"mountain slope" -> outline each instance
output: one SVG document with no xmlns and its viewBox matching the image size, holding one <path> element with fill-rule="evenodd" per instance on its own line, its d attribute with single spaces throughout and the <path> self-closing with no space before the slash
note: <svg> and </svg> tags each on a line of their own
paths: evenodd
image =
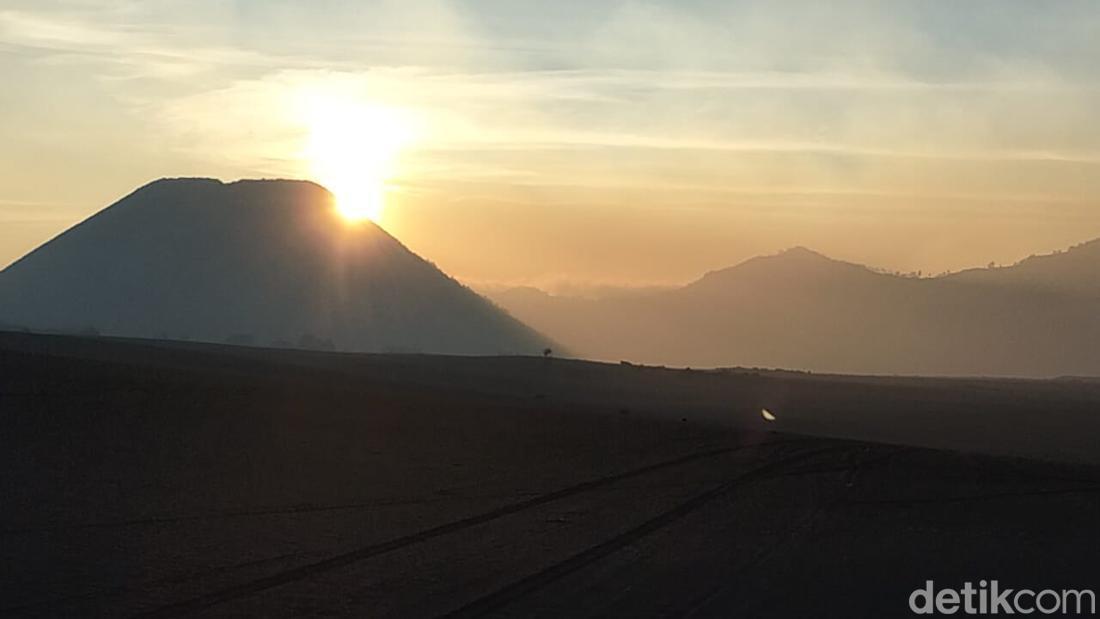
<svg viewBox="0 0 1100 619">
<path fill-rule="evenodd" d="M 1044 255 L 1034 255 L 1014 265 L 1006 267 L 968 270 L 948 276 L 951 280 L 977 284 L 1026 288 L 1096 298 L 1100 298 L 1100 238 L 1072 247 L 1065 251 Z"/>
<path fill-rule="evenodd" d="M 1073 261 L 1041 260 L 1018 270 L 995 269 L 938 278 L 910 278 L 876 272 L 862 266 L 833 260 L 801 247 L 772 256 L 754 258 L 734 267 L 713 272 L 680 289 L 623 300 L 594 301 L 532 294 L 497 294 L 496 300 L 518 317 L 576 351 L 600 359 L 694 366 L 762 366 L 834 372 L 1013 376 L 1100 375 L 1100 282 L 1087 277 L 1100 261 L 1077 249 L 1062 255 Z"/>
<path fill-rule="evenodd" d="M 409 351 L 465 354 L 538 353 L 548 341 L 416 255 L 373 223 L 345 224 L 334 213 L 331 194 L 316 184 L 299 181 L 241 181 L 226 184 L 212 179 L 164 179 L 145 186 L 25 256 L 0 273 L 0 322 L 41 330 L 95 330 L 102 334 L 286 346 L 294 344 L 354 351 Z"/>
</svg>

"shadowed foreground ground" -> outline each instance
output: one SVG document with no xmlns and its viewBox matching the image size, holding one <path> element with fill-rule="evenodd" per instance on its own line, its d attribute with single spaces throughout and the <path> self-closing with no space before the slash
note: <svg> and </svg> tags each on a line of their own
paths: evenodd
<svg viewBox="0 0 1100 619">
<path fill-rule="evenodd" d="M 1007 587 L 1100 588 L 1095 548 L 1100 541 L 1099 384 L 1088 381 L 998 381 L 830 377 L 754 372 L 694 372 L 528 358 L 466 358 L 329 354 L 0 333 L 0 615 L 61 616 L 646 616 L 906 616 L 909 593 L 929 579 L 957 589 L 965 580 L 998 579 Z M 997 456 L 909 447 L 904 444 L 989 452 Z M 763 405 L 778 413 L 775 425 L 759 419 Z"/>
</svg>

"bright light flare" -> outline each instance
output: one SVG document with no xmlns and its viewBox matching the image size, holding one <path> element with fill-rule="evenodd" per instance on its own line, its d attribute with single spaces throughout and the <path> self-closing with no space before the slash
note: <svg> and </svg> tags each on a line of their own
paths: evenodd
<svg viewBox="0 0 1100 619">
<path fill-rule="evenodd" d="M 305 110 L 308 138 L 305 151 L 312 177 L 335 194 L 338 213 L 350 222 L 368 219 L 379 222 L 385 207 L 388 180 L 394 175 L 397 156 L 414 138 L 413 124 L 407 113 L 399 109 L 331 96 L 307 96 Z"/>
</svg>

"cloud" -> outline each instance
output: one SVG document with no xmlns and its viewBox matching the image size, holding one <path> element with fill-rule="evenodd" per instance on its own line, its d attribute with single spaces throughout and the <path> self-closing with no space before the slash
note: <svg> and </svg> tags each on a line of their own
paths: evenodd
<svg viewBox="0 0 1100 619">
<path fill-rule="evenodd" d="M 47 49 L 69 51 L 92 49 L 104 50 L 122 43 L 127 38 L 123 33 L 108 30 L 75 21 L 49 18 L 38 14 L 8 10 L 0 12 L 0 31 L 6 44 L 12 46 L 37 47 Z"/>
<path fill-rule="evenodd" d="M 511 196 L 515 186 L 542 187 L 541 200 L 572 186 L 613 193 L 618 188 L 734 193 L 754 188 L 781 193 L 793 186 L 813 187 L 827 194 L 927 195 L 924 186 L 994 200 L 1009 193 L 1080 200 L 1100 196 L 1100 188 L 1080 171 L 1100 164 L 1100 126 L 1091 121 L 1100 102 L 1099 70 L 1070 60 L 1100 52 L 1100 43 L 1086 35 L 1098 19 L 1081 10 L 1040 11 L 1011 0 L 995 5 L 1014 19 L 990 19 L 991 4 L 936 9 L 931 3 L 819 2 L 616 1 L 594 6 L 581 3 L 543 12 L 483 1 L 389 0 L 371 3 L 333 3 L 323 11 L 293 3 L 194 3 L 184 8 L 163 3 L 77 4 L 58 10 L 0 10 L 0 35 L 7 46 L 34 55 L 40 67 L 86 66 L 134 120 L 169 152 L 262 175 L 305 175 L 302 142 L 306 129 L 294 102 L 303 92 L 324 91 L 408 110 L 424 123 L 424 138 L 403 156 L 402 183 L 439 192 L 475 189 L 478 196 Z M 1065 39 L 1057 49 L 1008 35 L 1024 22 L 1040 32 L 1061 24 Z"/>
</svg>

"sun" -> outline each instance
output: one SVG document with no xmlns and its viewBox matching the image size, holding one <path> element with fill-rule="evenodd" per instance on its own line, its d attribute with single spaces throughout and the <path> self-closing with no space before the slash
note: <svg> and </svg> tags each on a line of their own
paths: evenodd
<svg viewBox="0 0 1100 619">
<path fill-rule="evenodd" d="M 330 190 L 335 195 L 338 213 L 348 221 L 381 220 L 386 204 L 386 194 L 391 189 L 387 184 L 395 174 L 395 166 L 399 153 L 413 140 L 413 127 L 408 114 L 402 110 L 352 99 L 330 96 L 312 95 L 306 97 L 305 118 L 307 133 L 305 156 L 312 178 Z"/>
</svg>

